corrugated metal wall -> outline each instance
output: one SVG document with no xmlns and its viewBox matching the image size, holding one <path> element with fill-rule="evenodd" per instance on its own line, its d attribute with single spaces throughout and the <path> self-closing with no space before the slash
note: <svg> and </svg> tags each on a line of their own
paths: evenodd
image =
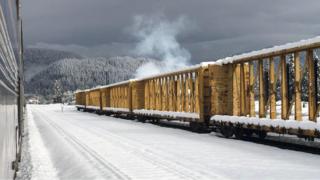
<svg viewBox="0 0 320 180">
<path fill-rule="evenodd" d="M 21 40 L 21 30 L 20 26 L 21 22 L 18 13 L 19 9 L 19 1 L 15 0 L 0 0 L 0 179 L 14 179 L 14 171 L 12 168 L 12 164 L 17 158 L 18 149 L 17 144 L 19 137 L 19 121 L 18 116 L 19 106 L 18 108 L 20 93 L 20 76 L 22 69 L 21 56 L 22 50 L 21 52 L 22 45 Z"/>
</svg>

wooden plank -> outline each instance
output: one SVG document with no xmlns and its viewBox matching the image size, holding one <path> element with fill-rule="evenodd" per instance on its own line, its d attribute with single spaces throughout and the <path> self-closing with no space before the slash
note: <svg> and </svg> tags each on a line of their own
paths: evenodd
<svg viewBox="0 0 320 180">
<path fill-rule="evenodd" d="M 270 84 L 269 88 L 270 87 L 270 118 L 272 119 L 276 119 L 276 88 L 275 71 L 275 64 L 274 59 L 272 56 L 269 60 L 269 70 Z"/>
<path fill-rule="evenodd" d="M 204 120 L 204 70 L 206 70 L 202 67 L 199 71 L 199 81 L 198 85 L 199 91 L 199 115 L 200 117 L 199 122 L 204 122 L 205 118 Z"/>
<path fill-rule="evenodd" d="M 249 80 L 250 78 L 249 85 L 249 105 L 250 103 L 249 107 L 250 109 L 249 111 L 250 117 L 255 117 L 256 113 L 255 112 L 255 98 L 254 87 L 255 77 L 254 70 L 254 66 L 253 62 L 250 62 L 249 65 Z"/>
<path fill-rule="evenodd" d="M 181 83 L 182 85 L 181 75 L 178 75 L 177 78 L 178 78 L 175 84 L 177 84 L 177 99 L 176 104 L 174 104 L 176 107 L 177 111 L 181 112 L 182 110 L 182 87 Z"/>
<path fill-rule="evenodd" d="M 188 94 L 188 112 L 193 112 L 193 84 L 192 77 L 192 73 L 189 73 L 188 84 L 188 92 L 187 90 Z"/>
<path fill-rule="evenodd" d="M 156 108 L 156 101 L 155 86 L 155 81 L 153 78 L 151 81 L 151 103 L 152 107 L 151 105 L 152 110 L 155 110 Z"/>
<path fill-rule="evenodd" d="M 186 112 L 186 82 L 185 84 L 186 80 L 185 82 L 186 79 L 185 74 L 182 74 L 181 79 L 181 110 L 182 112 Z"/>
<path fill-rule="evenodd" d="M 128 97 L 127 95 L 128 101 L 127 99 L 128 103 L 128 107 L 130 112 L 132 112 L 133 108 L 133 104 L 132 99 L 133 95 L 132 97 L 132 86 L 133 86 L 135 82 L 130 82 L 129 85 L 128 90 L 127 94 L 128 92 Z"/>
<path fill-rule="evenodd" d="M 190 103 L 189 101 L 190 105 L 190 112 L 195 112 L 194 105 L 195 107 L 195 101 L 194 97 L 195 99 L 194 90 L 194 81 L 192 73 L 191 73 L 189 81 L 190 89 Z"/>
<path fill-rule="evenodd" d="M 265 117 L 265 96 L 264 81 L 263 74 L 264 76 L 263 67 L 263 62 L 261 59 L 259 62 L 259 117 L 261 118 Z"/>
<path fill-rule="evenodd" d="M 170 109 L 170 104 L 169 106 L 170 100 L 170 92 L 169 94 L 170 88 L 170 77 L 166 77 L 166 94 L 167 92 L 166 99 L 166 111 L 169 111 Z"/>
<path fill-rule="evenodd" d="M 233 83 L 232 87 L 233 93 L 233 115 L 235 116 L 239 116 L 240 114 L 240 94 L 239 96 L 240 89 L 239 80 L 238 80 L 240 73 L 240 65 L 238 64 L 234 64 L 233 67 L 233 75 L 232 79 Z"/>
<path fill-rule="evenodd" d="M 172 84 L 173 94 L 173 98 L 172 100 L 173 104 L 172 109 L 173 107 L 172 111 L 178 111 L 176 104 L 177 104 L 177 88 L 176 77 L 178 76 L 172 76 Z"/>
<path fill-rule="evenodd" d="M 301 97 L 301 76 L 300 59 L 300 54 L 299 52 L 295 52 L 294 55 L 294 66 L 295 82 L 294 86 L 295 90 L 295 120 L 301 121 L 302 119 L 302 114 Z"/>
<path fill-rule="evenodd" d="M 250 87 L 249 89 L 250 85 L 250 68 L 249 70 L 250 66 L 249 63 L 244 63 L 244 67 L 245 87 L 244 85 L 245 93 L 245 115 L 249 115 L 250 113 Z"/>
<path fill-rule="evenodd" d="M 103 109 L 103 103 L 102 94 L 102 90 L 101 89 L 97 90 L 99 91 L 99 97 L 100 111 L 104 110 Z"/>
<path fill-rule="evenodd" d="M 200 71 L 196 72 L 195 83 L 195 112 L 199 113 L 200 111 L 200 105 L 199 102 L 200 104 L 199 96 L 200 98 L 199 93 L 200 95 L 199 90 L 200 87 L 199 82 L 199 72 Z"/>
<path fill-rule="evenodd" d="M 309 70 L 308 77 L 308 90 L 309 112 L 309 120 L 315 122 L 316 120 L 316 115 L 315 117 L 316 111 L 316 100 L 315 95 L 316 97 L 315 90 L 315 78 L 314 61 L 315 63 L 313 56 L 313 50 L 311 49 L 310 48 L 307 52 L 308 72 Z"/>
<path fill-rule="evenodd" d="M 156 80 L 156 90 L 155 88 L 156 96 L 156 110 L 162 110 L 162 105 L 161 98 L 162 100 L 161 93 L 161 81 L 158 77 Z"/>
<path fill-rule="evenodd" d="M 188 73 L 186 74 L 185 75 L 185 81 L 184 79 L 185 83 L 185 108 L 184 112 L 189 112 L 189 92 L 188 94 L 189 86 L 189 80 L 188 82 L 189 78 L 188 75 L 190 74 Z"/>
<path fill-rule="evenodd" d="M 286 57 L 283 53 L 283 55 L 281 55 L 280 64 L 281 62 L 281 118 L 283 119 L 287 119 L 288 107 L 288 92 L 287 75 L 287 68 Z"/>
<path fill-rule="evenodd" d="M 145 94 L 144 99 L 145 99 L 144 103 L 145 109 L 149 109 L 147 110 L 151 109 L 149 107 L 149 85 L 148 81 L 146 81 L 144 86 L 145 90 Z"/>
<path fill-rule="evenodd" d="M 163 96 L 163 88 L 162 90 L 163 82 L 163 81 L 160 77 L 159 80 L 159 85 L 158 89 L 159 93 L 159 107 L 160 105 L 159 110 L 163 110 L 163 105 L 162 105 L 164 97 Z"/>
<path fill-rule="evenodd" d="M 242 116 L 246 115 L 245 111 L 246 109 L 245 105 L 246 101 L 245 96 L 246 96 L 245 87 L 245 70 L 244 63 L 241 63 L 240 66 L 240 115 Z"/>
<path fill-rule="evenodd" d="M 167 107 L 168 107 L 166 103 L 167 103 L 167 88 L 166 81 L 166 77 L 162 78 L 161 77 L 162 82 L 161 86 L 162 94 L 161 98 L 162 100 L 162 109 L 163 111 L 167 111 Z"/>
<path fill-rule="evenodd" d="M 174 98 L 175 98 L 174 95 L 175 97 L 174 92 L 174 87 L 175 81 L 174 83 L 174 78 L 172 75 L 170 78 L 170 111 L 174 111 L 175 109 L 176 103 L 175 105 Z"/>
<path fill-rule="evenodd" d="M 233 94 L 232 96 L 233 90 L 233 65 L 229 64 L 231 65 L 218 66 L 220 65 L 210 65 L 208 69 L 209 69 L 209 76 L 210 80 L 208 86 L 209 87 L 211 88 L 210 92 L 209 96 L 209 99 L 207 95 L 206 99 L 209 100 L 210 106 L 209 112 L 205 114 L 208 115 L 233 115 Z M 245 71 L 249 71 L 249 69 L 245 67 Z"/>
</svg>

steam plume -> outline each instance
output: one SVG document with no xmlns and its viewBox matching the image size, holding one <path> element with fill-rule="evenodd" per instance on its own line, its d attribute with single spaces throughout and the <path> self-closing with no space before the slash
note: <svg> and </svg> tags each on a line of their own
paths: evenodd
<svg viewBox="0 0 320 180">
<path fill-rule="evenodd" d="M 155 16 L 151 17 L 141 16 L 135 16 L 134 21 L 133 29 L 134 35 L 139 41 L 135 48 L 135 52 L 137 55 L 150 57 L 155 58 L 161 60 L 161 62 L 157 64 L 151 62 L 144 65 L 139 68 L 136 72 L 136 78 L 144 77 L 163 72 L 171 71 L 177 69 L 182 68 L 188 65 L 190 61 L 191 57 L 190 53 L 178 43 L 177 39 L 177 35 L 186 29 L 187 22 L 185 18 L 181 17 L 171 22 L 167 20 L 162 16 Z"/>
</svg>

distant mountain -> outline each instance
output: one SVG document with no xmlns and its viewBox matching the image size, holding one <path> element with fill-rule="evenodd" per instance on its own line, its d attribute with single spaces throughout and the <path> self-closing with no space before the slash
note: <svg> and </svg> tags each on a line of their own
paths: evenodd
<svg viewBox="0 0 320 180">
<path fill-rule="evenodd" d="M 70 58 L 74 58 L 81 59 L 82 57 L 74 53 L 63 51 L 48 49 L 28 48 L 27 47 L 24 51 L 24 65 L 25 81 L 28 82 L 35 75 L 46 69 L 49 65 L 58 61 L 62 59 Z"/>
<path fill-rule="evenodd" d="M 83 58 L 75 54 L 61 51 L 49 50 L 41 50 L 33 49 L 25 54 L 26 83 L 25 84 L 26 93 L 33 94 L 39 94 L 49 98 L 53 95 L 54 83 L 57 80 L 61 82 L 64 91 L 72 91 L 79 89 L 91 88 L 97 86 L 121 81 L 133 78 L 137 68 L 138 68 L 143 64 L 150 62 L 156 62 L 156 60 L 145 58 L 121 57 L 103 58 L 105 57 L 97 58 Z"/>
</svg>

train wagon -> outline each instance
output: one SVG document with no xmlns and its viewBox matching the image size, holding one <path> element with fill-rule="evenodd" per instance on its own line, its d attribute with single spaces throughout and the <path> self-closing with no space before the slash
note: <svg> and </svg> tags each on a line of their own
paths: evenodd
<svg viewBox="0 0 320 180">
<path fill-rule="evenodd" d="M 262 138 L 266 136 L 267 132 L 274 132 L 284 134 L 292 134 L 311 139 L 315 137 L 319 137 L 320 123 L 316 121 L 319 116 L 320 79 L 319 78 L 320 63 L 318 58 L 320 43 L 320 37 L 302 41 L 244 54 L 220 60 L 213 64 L 218 64 L 232 66 L 232 80 L 232 91 L 228 91 L 228 96 L 232 97 L 232 111 L 228 115 L 220 114 L 212 114 L 211 121 L 218 126 L 224 136 L 229 137 L 234 134 L 240 138 L 244 135 L 250 136 L 254 132 Z"/>
<path fill-rule="evenodd" d="M 319 115 L 320 81 L 319 77 L 320 67 L 318 52 L 320 45 L 320 36 L 312 39 L 271 48 L 226 58 L 211 62 L 207 62 L 182 70 L 118 83 L 100 88 L 101 101 L 100 102 L 101 110 L 111 112 L 121 111 L 143 120 L 148 119 L 161 119 L 186 121 L 190 123 L 190 127 L 195 131 L 202 131 L 208 128 L 219 131 L 226 137 L 230 137 L 234 135 L 238 138 L 255 134 L 264 139 L 268 132 L 272 132 L 284 134 L 291 134 L 310 139 L 319 137 L 320 123 L 316 122 Z"/>
<path fill-rule="evenodd" d="M 21 26 L 22 26 L 20 14 L 20 4 L 19 0 L 4 1 L 0 1 L 0 69 L 0 179 L 14 179 L 18 166 L 18 162 L 20 159 L 20 152 L 21 136 L 23 128 L 23 83 L 23 69 L 22 56 L 23 52 L 22 47 L 22 33 Z"/>
<path fill-rule="evenodd" d="M 77 91 L 76 90 L 75 95 L 76 106 L 78 110 L 85 110 L 86 106 L 86 100 L 85 91 Z"/>
<path fill-rule="evenodd" d="M 211 106 L 211 91 L 215 97 L 218 90 L 222 94 L 228 86 L 224 86 L 228 76 L 228 69 L 224 69 L 220 66 L 210 66 L 206 64 L 202 64 L 179 71 L 167 73 L 145 78 L 134 81 L 132 91 L 133 113 L 141 119 L 145 118 L 146 119 L 155 118 L 171 120 L 179 120 L 189 122 L 191 128 L 195 131 L 205 131 L 209 125 L 210 116 L 213 111 L 221 111 L 223 110 L 216 107 L 212 109 Z M 210 83 L 214 82 L 222 84 L 221 88 L 211 90 Z"/>
<path fill-rule="evenodd" d="M 85 99 L 85 103 L 86 111 L 93 111 L 99 113 L 101 110 L 101 99 L 100 88 L 98 87 L 93 89 L 87 90 L 84 93 Z"/>
<path fill-rule="evenodd" d="M 124 81 L 122 82 L 109 85 L 100 87 L 101 95 L 102 95 L 101 108 L 102 112 L 108 114 L 123 114 L 130 115 L 132 112 L 132 107 L 131 88 L 131 84 L 132 80 L 128 80 L 130 81 Z"/>
</svg>

